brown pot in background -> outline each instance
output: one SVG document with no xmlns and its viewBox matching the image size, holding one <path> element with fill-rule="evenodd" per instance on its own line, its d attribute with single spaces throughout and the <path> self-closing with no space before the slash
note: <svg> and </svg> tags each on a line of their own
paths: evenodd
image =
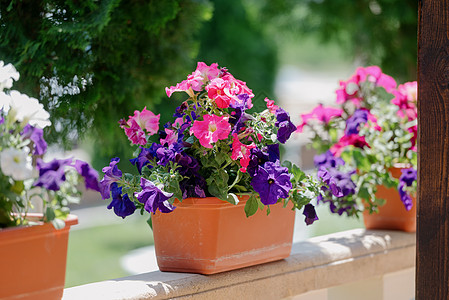
<svg viewBox="0 0 449 300">
<path fill-rule="evenodd" d="M 416 198 L 412 196 L 413 205 L 410 211 L 407 211 L 400 198 L 398 190 L 394 188 L 387 188 L 384 186 L 379 186 L 375 197 L 387 200 L 386 204 L 379 207 L 379 212 L 377 213 L 370 214 L 366 211 L 363 212 L 364 221 L 366 229 L 377 229 L 398 230 L 408 232 L 416 232 Z M 401 175 L 401 168 L 391 168 L 390 172 L 394 178 L 399 178 Z"/>
<path fill-rule="evenodd" d="M 65 279 L 68 237 L 70 227 L 78 223 L 78 218 L 72 214 L 67 217 L 65 229 L 56 230 L 51 223 L 47 223 L 39 225 L 9 228 L 0 230 L 0 263 L 1 267 L 0 276 L 0 299 L 61 299 L 63 294 Z M 29 218 L 41 219 L 43 215 L 35 214 L 28 214 Z"/>
<path fill-rule="evenodd" d="M 290 205 L 284 208 L 281 202 L 270 206 L 271 212 L 267 217 L 266 211 L 257 211 L 254 215 L 247 218 L 243 209 L 249 196 L 243 196 L 236 206 L 213 197 L 203 198 L 185 198 L 182 203 L 175 203 L 176 208 L 172 213 L 163 214 L 158 211 L 152 216 L 154 241 L 158 267 L 162 271 L 184 272 L 206 274 L 212 274 L 282 259 L 290 256 L 293 236 L 295 214 Z"/>
</svg>

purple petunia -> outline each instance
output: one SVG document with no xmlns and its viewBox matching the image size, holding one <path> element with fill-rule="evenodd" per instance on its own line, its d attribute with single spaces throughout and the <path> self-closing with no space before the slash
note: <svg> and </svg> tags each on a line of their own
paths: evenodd
<svg viewBox="0 0 449 300">
<path fill-rule="evenodd" d="M 310 225 L 314 223 L 314 221 L 319 220 L 319 219 L 316 213 L 315 208 L 312 204 L 308 203 L 310 204 L 306 204 L 304 207 L 303 215 L 305 216 L 305 221 L 306 225 Z"/>
<path fill-rule="evenodd" d="M 348 118 L 346 122 L 345 135 L 358 134 L 359 132 L 359 128 L 360 124 L 369 122 L 368 121 L 369 113 L 367 110 L 363 109 L 359 109 L 354 112 L 354 114 L 349 118 Z"/>
<path fill-rule="evenodd" d="M 252 177 L 254 177 L 257 171 L 259 166 L 263 166 L 267 161 L 274 162 L 279 161 L 280 157 L 279 144 L 272 144 L 260 149 L 256 147 L 251 149 L 250 160 L 247 169 L 248 174 Z"/>
<path fill-rule="evenodd" d="M 290 175 L 286 167 L 281 167 L 279 163 L 267 162 L 262 166 L 259 166 L 255 176 L 251 179 L 251 185 L 254 189 L 259 194 L 261 202 L 265 205 L 275 204 L 279 199 L 288 197 L 290 189 L 292 188 L 292 184 L 290 181 Z"/>
<path fill-rule="evenodd" d="M 282 108 L 278 108 L 275 113 L 276 119 L 275 126 L 278 127 L 277 137 L 279 142 L 283 144 L 289 139 L 292 133 L 296 131 L 297 127 L 291 122 L 289 114 L 284 110 Z"/>
<path fill-rule="evenodd" d="M 173 193 L 168 193 L 161 190 L 152 182 L 149 180 L 141 177 L 141 185 L 142 191 L 135 194 L 135 195 L 140 202 L 144 204 L 144 209 L 148 212 L 153 214 L 158 210 L 164 213 L 168 213 L 174 210 L 176 208 L 168 201 L 173 195 Z"/>
<path fill-rule="evenodd" d="M 85 186 L 87 189 L 91 189 L 100 192 L 100 187 L 98 179 L 99 177 L 98 172 L 94 169 L 86 162 L 80 160 L 76 160 L 74 166 L 78 173 L 84 178 L 85 182 Z"/>
<path fill-rule="evenodd" d="M 344 165 L 345 163 L 343 159 L 339 157 L 335 157 L 332 153 L 332 152 L 328 150 L 328 151 L 314 156 L 314 165 L 318 168 L 322 167 L 329 168 L 335 168 L 341 165 Z"/>
<path fill-rule="evenodd" d="M 112 196 L 112 200 L 110 204 L 109 204 L 107 208 L 109 209 L 114 208 L 114 213 L 118 216 L 122 217 L 123 219 L 127 216 L 133 214 L 136 209 L 136 205 L 132 202 L 127 194 L 122 195 L 122 187 L 118 187 L 118 184 L 115 182 L 113 182 L 110 187 L 111 192 Z"/>
<path fill-rule="evenodd" d="M 333 195 L 337 197 L 342 197 L 343 193 L 336 179 L 326 168 L 322 167 L 321 166 L 317 173 L 318 178 L 326 185 L 321 188 L 324 190 L 330 190 Z"/>
<path fill-rule="evenodd" d="M 412 168 L 407 168 L 409 169 L 403 169 L 401 170 L 402 174 L 399 179 L 398 191 L 400 196 L 400 198 L 404 205 L 407 211 L 411 210 L 411 209 L 413 205 L 412 199 L 410 195 L 406 190 L 405 188 L 408 186 L 412 186 L 413 182 L 417 179 L 417 172 L 416 170 Z"/>
<path fill-rule="evenodd" d="M 46 152 L 47 148 L 47 144 L 43 137 L 43 129 L 31 126 L 32 125 L 27 124 L 24 128 L 21 134 L 23 138 L 29 138 L 34 144 L 34 149 L 33 154 L 36 155 L 42 155 Z"/>
<path fill-rule="evenodd" d="M 34 184 L 34 186 L 44 187 L 44 188 L 55 191 L 59 190 L 62 183 L 66 181 L 65 172 L 64 168 L 71 165 L 73 159 L 65 159 L 61 160 L 55 159 L 47 163 L 46 163 L 41 159 L 37 159 L 37 168 L 39 171 L 39 176 L 38 180 Z"/>
<path fill-rule="evenodd" d="M 104 174 L 104 178 L 100 181 L 100 189 L 102 197 L 103 200 L 111 198 L 110 197 L 110 187 L 113 182 L 116 182 L 120 180 L 122 176 L 122 171 L 118 169 L 117 164 L 120 160 L 117 156 L 116 158 L 112 158 L 109 166 L 104 167 L 102 170 Z"/>
</svg>

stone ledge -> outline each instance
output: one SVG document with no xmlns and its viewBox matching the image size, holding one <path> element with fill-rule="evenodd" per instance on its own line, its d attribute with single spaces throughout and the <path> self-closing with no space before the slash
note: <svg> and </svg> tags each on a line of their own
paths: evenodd
<svg viewBox="0 0 449 300">
<path fill-rule="evenodd" d="M 94 299 L 115 299 L 119 300 L 144 299 L 192 299 L 280 299 L 297 295 L 312 291 L 370 278 L 410 268 L 415 265 L 415 257 L 416 245 L 415 234 L 393 231 L 376 231 L 360 229 L 356 229 L 313 238 L 294 244 L 291 255 L 286 259 L 274 262 L 213 275 L 203 275 L 183 273 L 154 272 L 79 286 L 65 289 L 63 300 Z"/>
</svg>

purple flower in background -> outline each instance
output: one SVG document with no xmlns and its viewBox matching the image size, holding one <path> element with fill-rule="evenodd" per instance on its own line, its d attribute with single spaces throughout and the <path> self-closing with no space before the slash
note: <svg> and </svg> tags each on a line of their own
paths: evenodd
<svg viewBox="0 0 449 300">
<path fill-rule="evenodd" d="M 27 138 L 29 138 L 34 144 L 34 150 L 33 154 L 38 155 L 42 155 L 46 152 L 47 148 L 47 144 L 43 137 L 43 129 L 31 126 L 32 125 L 27 124 L 21 133 L 22 137 Z"/>
<path fill-rule="evenodd" d="M 405 183 L 407 186 L 411 186 L 413 183 L 417 178 L 417 172 L 416 170 L 412 168 L 407 168 L 409 169 L 403 169 L 401 170 L 402 174 L 399 179 L 400 181 Z"/>
<path fill-rule="evenodd" d="M 256 175 L 251 179 L 251 184 L 254 189 L 259 195 L 262 203 L 265 205 L 275 204 L 279 199 L 288 197 L 290 189 L 292 188 L 292 184 L 290 181 L 290 175 L 286 167 L 282 167 L 277 163 L 270 162 L 266 162 L 263 166 L 259 166 Z"/>
<path fill-rule="evenodd" d="M 399 186 L 398 184 L 398 190 L 400 197 L 401 201 L 403 202 L 404 206 L 407 211 L 411 210 L 412 206 L 413 206 L 413 202 L 411 197 L 408 192 L 404 190 L 405 185 L 407 185 L 403 182 L 400 182 Z"/>
<path fill-rule="evenodd" d="M 43 187 L 50 190 L 56 191 L 60 189 L 60 185 L 66 180 L 64 167 L 71 165 L 73 159 L 67 159 L 61 160 L 55 159 L 50 162 L 46 163 L 41 159 L 37 159 L 37 168 L 39 171 L 39 176 L 38 180 L 34 183 L 34 187 L 35 186 Z"/>
<path fill-rule="evenodd" d="M 326 168 L 322 167 L 321 166 L 317 173 L 318 178 L 321 179 L 322 182 L 326 184 L 327 185 L 321 188 L 325 191 L 330 190 L 333 195 L 337 197 L 342 197 L 343 195 L 342 191 L 336 180 Z"/>
<path fill-rule="evenodd" d="M 398 191 L 400 196 L 400 198 L 404 205 L 407 211 L 408 211 L 412 208 L 413 204 L 412 198 L 411 198 L 410 194 L 406 191 L 406 187 L 408 186 L 412 186 L 413 182 L 417 179 L 417 172 L 414 168 L 411 168 L 407 169 L 403 169 L 401 170 L 402 174 L 399 179 Z"/>
<path fill-rule="evenodd" d="M 79 160 L 76 160 L 74 166 L 78 173 L 84 178 L 85 182 L 85 186 L 87 189 L 91 189 L 100 192 L 100 187 L 98 179 L 99 177 L 98 172 L 94 169 L 87 163 L 83 161 Z"/>
<path fill-rule="evenodd" d="M 359 128 L 360 124 L 369 122 L 368 121 L 369 114 L 368 110 L 363 109 L 359 109 L 354 112 L 354 114 L 349 118 L 348 118 L 346 122 L 345 135 L 358 134 L 359 132 Z"/>
<path fill-rule="evenodd" d="M 336 168 L 337 166 L 344 165 L 345 163 L 343 159 L 339 157 L 335 157 L 332 153 L 332 152 L 328 150 L 327 152 L 320 154 L 314 156 L 314 165 L 318 168 L 322 167 L 329 168 Z"/>
<path fill-rule="evenodd" d="M 276 111 L 275 116 L 276 114 L 276 119 L 275 126 L 278 127 L 277 137 L 279 141 L 280 142 L 284 144 L 290 137 L 292 133 L 296 131 L 297 127 L 291 122 L 289 114 L 284 110 L 282 108 L 278 108 Z"/>
<path fill-rule="evenodd" d="M 100 189 L 102 197 L 103 200 L 111 198 L 110 197 L 110 187 L 113 182 L 116 182 L 120 180 L 122 176 L 122 172 L 118 168 L 116 164 L 121 160 L 117 156 L 116 158 L 112 158 L 109 166 L 104 167 L 102 170 L 104 174 L 104 178 L 100 181 Z"/>
<path fill-rule="evenodd" d="M 315 208 L 312 204 L 306 204 L 304 207 L 303 215 L 305 216 L 305 223 L 308 225 L 310 225 L 314 223 L 314 221 L 319 220 L 319 219 L 316 213 Z"/>
<path fill-rule="evenodd" d="M 150 181 L 144 178 L 141 178 L 141 185 L 142 191 L 135 194 L 139 202 L 143 203 L 145 210 L 151 213 L 155 213 L 157 209 L 164 213 L 168 213 L 174 210 L 176 208 L 168 201 L 173 195 L 173 193 L 168 193 L 161 190 Z"/>
<path fill-rule="evenodd" d="M 109 204 L 107 208 L 109 209 L 114 208 L 114 213 L 118 216 L 122 217 L 123 219 L 127 216 L 133 214 L 136 209 L 136 205 L 132 202 L 127 194 L 122 195 L 122 187 L 118 187 L 118 184 L 115 182 L 113 182 L 110 187 L 112 196 L 112 200 L 110 204 Z"/>
</svg>

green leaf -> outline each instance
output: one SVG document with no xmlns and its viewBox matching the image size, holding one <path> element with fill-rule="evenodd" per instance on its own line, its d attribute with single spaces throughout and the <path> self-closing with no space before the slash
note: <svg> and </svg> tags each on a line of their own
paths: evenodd
<svg viewBox="0 0 449 300">
<path fill-rule="evenodd" d="M 153 228 L 152 222 L 151 213 L 147 221 L 147 223 L 150 227 L 152 230 Z"/>
<path fill-rule="evenodd" d="M 206 182 L 208 186 L 208 190 L 210 194 L 222 200 L 227 201 L 228 201 L 228 195 L 227 191 L 228 187 L 228 175 L 224 170 L 220 169 L 219 169 L 212 173 L 210 177 L 206 179 Z"/>
<path fill-rule="evenodd" d="M 368 158 L 367 157 L 363 155 L 361 151 L 357 149 L 353 151 L 353 156 L 355 161 L 357 165 L 357 168 L 362 171 L 367 172 L 371 169 L 371 165 Z"/>
<path fill-rule="evenodd" d="M 254 215 L 259 207 L 259 202 L 257 198 L 254 194 L 251 194 L 251 195 L 247 202 L 246 202 L 244 210 L 247 217 Z"/>
<path fill-rule="evenodd" d="M 55 219 L 56 215 L 54 209 L 51 207 L 47 207 L 46 210 L 45 217 L 47 222 L 49 221 L 53 221 Z"/>
<path fill-rule="evenodd" d="M 232 204 L 237 205 L 239 202 L 239 200 L 237 196 L 233 193 L 228 193 L 227 198 L 227 202 L 231 203 Z"/>
</svg>

